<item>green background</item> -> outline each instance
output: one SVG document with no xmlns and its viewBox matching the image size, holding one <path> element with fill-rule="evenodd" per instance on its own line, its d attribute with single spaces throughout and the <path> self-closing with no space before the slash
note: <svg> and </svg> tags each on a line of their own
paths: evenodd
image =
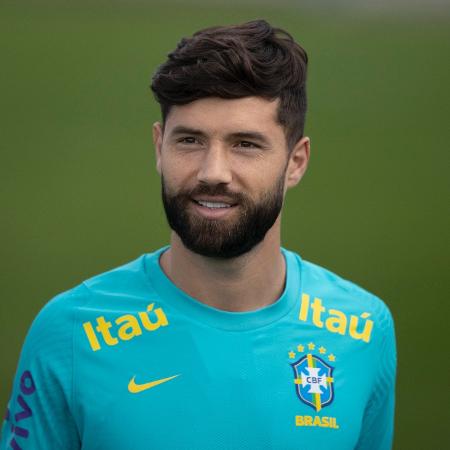
<svg viewBox="0 0 450 450">
<path fill-rule="evenodd" d="M 311 168 L 298 188 L 288 194 L 283 223 L 283 245 L 361 285 L 385 299 L 395 316 L 399 357 L 395 449 L 448 449 L 448 286 L 449 217 L 448 213 L 450 118 L 450 17 L 447 11 L 372 11 L 291 5 L 225 3 L 205 3 L 132 3 L 9 2 L 0 5 L 0 237 L 1 241 L 0 278 L 0 412 L 5 410 L 22 342 L 31 321 L 46 301 L 90 276 L 113 267 L 166 244 L 169 234 L 163 213 L 151 139 L 151 125 L 160 115 L 148 88 L 150 76 L 181 37 L 207 26 L 263 18 L 290 31 L 310 54 L 308 134 L 312 140 Z"/>
</svg>

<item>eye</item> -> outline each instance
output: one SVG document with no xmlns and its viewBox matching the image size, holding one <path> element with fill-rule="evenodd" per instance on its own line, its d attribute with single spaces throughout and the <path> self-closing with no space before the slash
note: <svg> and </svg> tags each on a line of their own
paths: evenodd
<svg viewBox="0 0 450 450">
<path fill-rule="evenodd" d="M 242 141 L 238 142 L 237 146 L 243 148 L 249 149 L 256 148 L 260 148 L 260 146 L 252 142 L 248 141 Z"/>
<path fill-rule="evenodd" d="M 198 143 L 198 139 L 192 136 L 186 136 L 178 139 L 177 142 L 184 144 L 193 144 Z"/>
</svg>

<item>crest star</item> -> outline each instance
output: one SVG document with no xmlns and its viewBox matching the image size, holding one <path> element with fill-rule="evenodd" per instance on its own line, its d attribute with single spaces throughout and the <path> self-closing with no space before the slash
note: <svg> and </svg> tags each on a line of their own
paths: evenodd
<svg viewBox="0 0 450 450">
<path fill-rule="evenodd" d="M 289 353 L 289 357 L 290 359 L 294 359 L 296 354 L 294 353 L 296 352 L 290 351 Z"/>
<path fill-rule="evenodd" d="M 315 344 L 311 342 L 308 344 L 308 349 L 310 350 L 314 350 L 315 348 Z"/>
<path fill-rule="evenodd" d="M 304 351 L 304 347 L 303 345 L 299 345 L 298 344 L 297 349 L 299 352 L 303 352 Z"/>
<path fill-rule="evenodd" d="M 329 361 L 330 361 L 334 362 L 336 358 L 334 354 L 330 354 L 328 357 Z"/>
<path fill-rule="evenodd" d="M 322 345 L 319 349 L 319 351 L 321 354 L 325 354 L 326 352 L 326 347 L 325 349 Z"/>
</svg>

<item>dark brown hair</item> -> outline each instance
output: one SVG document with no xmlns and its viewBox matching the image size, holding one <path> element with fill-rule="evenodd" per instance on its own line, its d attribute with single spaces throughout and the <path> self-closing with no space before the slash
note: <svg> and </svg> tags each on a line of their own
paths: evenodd
<svg viewBox="0 0 450 450">
<path fill-rule="evenodd" d="M 278 121 L 284 128 L 289 150 L 303 135 L 307 103 L 306 98 L 306 89 L 307 55 L 304 49 L 294 41 L 290 34 L 279 28 L 274 28 L 264 20 L 256 20 L 239 25 L 208 28 L 197 32 L 191 37 L 182 39 L 175 50 L 168 54 L 168 60 L 159 67 L 152 79 L 151 88 L 161 107 L 163 124 L 173 105 L 182 105 L 206 97 L 218 97 L 228 99 L 242 98 L 248 96 L 258 96 L 271 100 L 279 98 Z"/>
</svg>

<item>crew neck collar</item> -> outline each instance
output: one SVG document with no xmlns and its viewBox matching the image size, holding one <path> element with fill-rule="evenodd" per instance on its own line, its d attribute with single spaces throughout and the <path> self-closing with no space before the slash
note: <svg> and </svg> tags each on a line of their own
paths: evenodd
<svg viewBox="0 0 450 450">
<path fill-rule="evenodd" d="M 286 280 L 284 290 L 280 297 L 272 304 L 255 310 L 243 312 L 234 312 L 226 311 L 209 306 L 190 296 L 183 291 L 170 280 L 160 266 L 160 257 L 170 246 L 166 246 L 150 254 L 145 255 L 144 262 L 145 272 L 153 287 L 164 302 L 182 312 L 193 320 L 215 328 L 231 331 L 244 331 L 262 327 L 278 321 L 292 309 L 300 297 L 301 283 L 301 272 L 302 262 L 299 256 L 283 248 L 280 248 L 286 263 Z"/>
</svg>

